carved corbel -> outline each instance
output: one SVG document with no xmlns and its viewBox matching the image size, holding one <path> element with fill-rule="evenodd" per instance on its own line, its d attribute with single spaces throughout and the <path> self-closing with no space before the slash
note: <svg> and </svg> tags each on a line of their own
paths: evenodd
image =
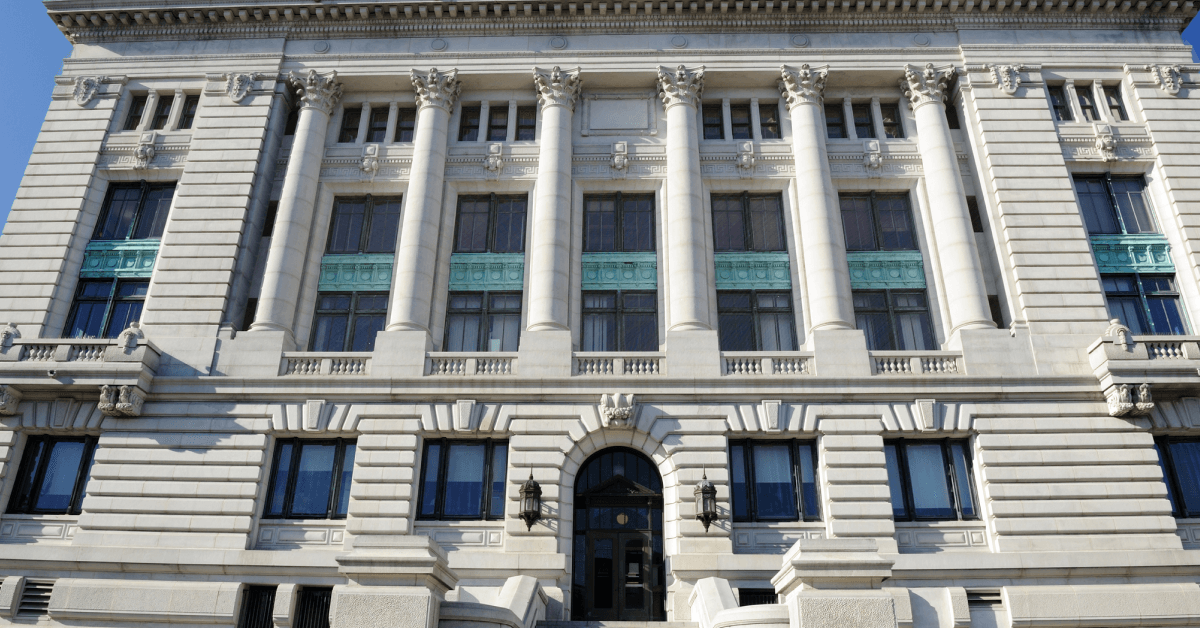
<svg viewBox="0 0 1200 628">
<path fill-rule="evenodd" d="M 360 162 L 360 168 L 365 178 L 369 178 L 370 181 L 373 181 L 380 168 L 379 153 L 379 144 L 366 144 L 363 148 L 362 156 Z"/>
<path fill-rule="evenodd" d="M 635 408 L 635 399 L 633 394 L 617 394 L 613 395 L 605 394 L 601 398 L 599 409 L 605 427 L 617 429 L 629 429 L 634 426 Z"/>
<path fill-rule="evenodd" d="M 1126 350 L 1130 350 L 1132 347 L 1131 332 L 1130 328 L 1122 324 L 1119 319 L 1115 318 L 1110 320 L 1110 324 L 1104 333 L 1105 337 L 1113 338 L 1113 345 L 1121 347 Z"/>
<path fill-rule="evenodd" d="M 756 162 L 754 142 L 748 141 L 739 144 L 738 155 L 737 153 L 736 161 L 741 177 L 744 178 L 751 176 L 754 171 Z"/>
<path fill-rule="evenodd" d="M 225 92 L 232 102 L 239 103 L 246 97 L 253 88 L 254 82 L 261 79 L 262 75 L 255 73 L 228 73 L 221 76 L 226 80 Z"/>
<path fill-rule="evenodd" d="M 153 131 L 149 131 L 140 135 L 139 142 L 134 151 L 135 165 L 135 169 L 144 169 L 149 167 L 156 154 L 155 144 L 156 142 L 157 132 Z"/>
<path fill-rule="evenodd" d="M 504 165 L 503 158 L 503 143 L 493 143 L 487 146 L 487 154 L 484 160 L 484 166 L 486 170 L 486 178 L 490 180 L 497 180 Z"/>
<path fill-rule="evenodd" d="M 1116 417 L 1127 416 L 1143 416 L 1149 414 L 1155 406 L 1149 383 L 1142 383 L 1135 388 L 1128 384 L 1115 384 L 1106 391 L 1106 398 L 1110 415 Z"/>
<path fill-rule="evenodd" d="M 8 416 L 12 416 L 16 414 L 18 406 L 22 398 L 22 394 L 20 390 L 10 385 L 0 385 L 0 415 Z"/>
<path fill-rule="evenodd" d="M 103 415 L 116 417 L 129 416 L 140 416 L 146 393 L 136 386 L 128 385 L 116 386 L 103 384 L 100 388 L 100 395 L 98 406 Z"/>
<path fill-rule="evenodd" d="M 1023 65 L 994 65 L 991 64 L 983 66 L 990 71 L 992 79 L 1006 95 L 1014 95 L 1018 89 L 1021 81 L 1020 73 L 1025 69 Z"/>
<path fill-rule="evenodd" d="M 610 164 L 612 170 L 610 175 L 615 179 L 624 179 L 627 173 L 628 163 L 628 147 L 627 142 L 615 142 L 612 146 L 612 152 Z"/>
<path fill-rule="evenodd" d="M 1155 84 L 1164 92 L 1173 96 L 1178 95 L 1182 86 L 1182 78 L 1181 74 L 1182 70 L 1180 65 L 1146 65 L 1144 68 L 1150 75 Z"/>
<path fill-rule="evenodd" d="M 1117 161 L 1115 136 L 1110 125 L 1098 123 L 1093 125 L 1096 136 L 1095 147 L 1104 162 Z"/>
<path fill-rule="evenodd" d="M 76 104 L 81 107 L 86 106 L 96 95 L 101 85 L 106 79 L 106 77 L 100 76 L 96 77 L 88 76 L 81 76 L 75 78 L 75 84 L 73 92 L 73 98 Z"/>
</svg>

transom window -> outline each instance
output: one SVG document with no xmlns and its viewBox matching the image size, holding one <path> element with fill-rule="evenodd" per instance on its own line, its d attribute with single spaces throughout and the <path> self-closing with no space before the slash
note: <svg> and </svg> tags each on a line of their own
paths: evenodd
<svg viewBox="0 0 1200 628">
<path fill-rule="evenodd" d="M 735 195 L 719 195 L 715 193 L 712 197 L 714 244 L 715 252 L 754 251 L 759 252 L 787 250 L 785 237 L 781 195 L 775 194 L 757 194 L 744 193 Z"/>
<path fill-rule="evenodd" d="M 731 496 L 734 521 L 817 521 L 821 520 L 816 471 L 817 454 L 815 441 L 735 441 L 730 444 Z"/>
<path fill-rule="evenodd" d="M 343 519 L 347 513 L 357 441 L 344 439 L 317 440 L 299 439 L 282 439 L 277 442 L 272 467 L 267 502 L 263 517 L 269 519 Z"/>
<path fill-rule="evenodd" d="M 394 141 L 408 143 L 414 140 L 417 113 L 415 108 L 399 108 L 397 116 L 397 122 L 395 130 Z"/>
<path fill-rule="evenodd" d="M 490 108 L 489 111 L 486 140 L 492 142 L 505 141 L 507 138 L 509 112 L 507 106 Z"/>
<path fill-rule="evenodd" d="M 746 140 L 754 138 L 753 103 L 728 104 L 729 128 L 730 136 L 726 138 L 726 101 L 702 102 L 701 111 L 703 140 Z M 759 135 L 760 139 L 778 139 L 782 137 L 780 125 L 780 115 L 777 103 L 758 103 L 758 119 Z"/>
<path fill-rule="evenodd" d="M 782 139 L 780 116 L 778 103 L 759 103 L 759 110 L 760 134 L 762 139 Z"/>
<path fill-rule="evenodd" d="M 6 512 L 16 514 L 79 514 L 93 459 L 96 442 L 96 437 L 62 437 L 44 435 L 27 437 L 15 485 Z"/>
<path fill-rule="evenodd" d="M 738 140 L 752 138 L 751 110 L 749 105 L 731 105 L 729 109 L 732 135 L 731 139 Z"/>
<path fill-rule="evenodd" d="M 918 248 L 912 225 L 911 210 L 907 194 L 878 194 L 873 192 L 865 195 L 842 195 L 839 200 L 848 251 L 914 250 Z"/>
<path fill-rule="evenodd" d="M 852 295 L 857 329 L 864 330 L 868 350 L 876 351 L 895 350 L 933 350 L 935 344 L 925 291 L 881 290 L 877 291 L 853 290 Z"/>
<path fill-rule="evenodd" d="M 582 292 L 582 316 L 581 351 L 655 351 L 659 348 L 657 314 L 657 295 L 653 292 Z"/>
<path fill-rule="evenodd" d="M 160 239 L 164 231 L 175 189 L 175 183 L 151 184 L 144 181 L 137 183 L 120 183 L 110 185 L 92 237 L 92 241 L 104 241 L 134 239 Z"/>
<path fill-rule="evenodd" d="M 498 351 L 518 351 L 521 323 L 521 293 L 453 292 L 449 294 L 444 349 L 451 352 Z"/>
<path fill-rule="evenodd" d="M 1200 439 L 1194 438 L 1161 437 L 1156 440 L 1155 445 L 1167 487 L 1168 499 L 1171 503 L 1174 516 L 1180 518 L 1200 518 Z"/>
<path fill-rule="evenodd" d="M 115 338 L 134 321 L 139 320 L 148 291 L 149 280 L 124 280 L 102 279 L 98 280 L 81 280 L 63 336 L 70 338 Z"/>
<path fill-rule="evenodd" d="M 899 521 L 928 520 L 968 520 L 979 519 L 974 497 L 973 475 L 967 440 L 897 440 L 885 442 L 884 449 L 894 520 Z"/>
<path fill-rule="evenodd" d="M 460 196 L 458 203 L 458 215 L 455 253 L 524 253 L 527 196 L 504 196 L 492 194 L 487 196 Z"/>
<path fill-rule="evenodd" d="M 720 140 L 724 139 L 724 124 L 722 103 L 718 102 L 707 102 L 702 104 L 701 108 L 703 135 L 703 139 L 708 140 Z"/>
<path fill-rule="evenodd" d="M 384 329 L 388 304 L 388 292 L 371 292 L 367 293 L 319 293 L 313 327 L 311 346 L 311 351 L 355 351 L 366 352 L 373 351 L 377 333 Z"/>
<path fill-rule="evenodd" d="M 1180 302 L 1180 297 L 1172 275 L 1150 275 L 1133 273 L 1129 274 L 1104 274 L 1101 278 L 1110 315 L 1118 319 L 1136 335 L 1180 335 L 1188 333 L 1188 326 Z"/>
<path fill-rule="evenodd" d="M 717 291 L 719 346 L 721 351 L 793 351 L 798 349 L 795 331 L 795 319 L 792 309 L 791 296 L 788 292 Z"/>
<path fill-rule="evenodd" d="M 507 458 L 507 441 L 483 440 L 458 441 L 441 439 L 426 442 L 422 462 L 419 519 L 450 520 L 490 520 L 503 519 L 505 510 Z"/>
<path fill-rule="evenodd" d="M 653 194 L 618 194 L 588 195 L 584 200 L 584 252 L 655 251 L 655 222 Z"/>
<path fill-rule="evenodd" d="M 1109 174 L 1102 176 L 1076 176 L 1074 180 L 1077 193 L 1089 234 L 1115 234 L 1158 233 L 1145 193 L 1145 183 L 1142 177 L 1115 177 Z"/>
<path fill-rule="evenodd" d="M 381 253 L 394 253 L 398 231 L 401 209 L 401 199 L 397 197 L 377 197 L 368 196 L 361 198 L 340 198 L 335 201 L 328 243 L 326 253 L 333 254 Z"/>
</svg>

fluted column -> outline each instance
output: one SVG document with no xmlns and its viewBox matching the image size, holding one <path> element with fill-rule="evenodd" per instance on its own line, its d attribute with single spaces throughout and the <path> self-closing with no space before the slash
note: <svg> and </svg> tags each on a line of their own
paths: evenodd
<svg viewBox="0 0 1200 628">
<path fill-rule="evenodd" d="M 670 308 L 667 330 L 710 330 L 708 273 L 706 253 L 706 239 L 696 121 L 696 114 L 703 85 L 704 67 L 689 71 L 681 64 L 674 72 L 659 67 L 658 87 L 665 106 L 667 119 L 667 255 L 669 277 L 668 292 Z"/>
<path fill-rule="evenodd" d="M 528 331 L 568 329 L 568 303 L 571 230 L 572 112 L 580 89 L 579 68 L 563 73 L 557 65 L 548 73 L 534 69 L 534 80 L 540 103 L 542 116 L 537 187 L 533 217 L 530 257 L 529 306 Z"/>
<path fill-rule="evenodd" d="M 947 288 L 946 298 L 950 314 L 950 336 L 962 329 L 993 328 L 979 259 L 954 145 L 950 133 L 944 109 L 945 90 L 953 73 L 953 69 L 937 71 L 928 63 L 923 70 L 905 65 L 905 76 L 901 84 L 914 112 L 934 235 L 944 284 Z"/>
<path fill-rule="evenodd" d="M 293 331 L 297 296 L 300 290 L 301 276 L 308 251 L 310 229 L 330 114 L 342 95 L 342 86 L 337 81 L 336 71 L 326 75 L 320 75 L 313 69 L 303 79 L 292 72 L 288 80 L 299 96 L 301 107 L 286 172 L 269 251 L 256 316 L 250 331 L 284 331 L 290 342 L 294 342 Z"/>
<path fill-rule="evenodd" d="M 442 196 L 450 113 L 461 90 L 456 69 L 444 74 L 432 68 L 426 75 L 412 71 L 411 80 L 416 92 L 417 120 L 413 142 L 413 157 L 408 189 L 403 200 L 402 224 L 395 260 L 387 331 L 412 330 L 429 332 L 429 323 L 437 248 L 442 217 Z"/>
<path fill-rule="evenodd" d="M 823 121 L 823 94 L 827 73 L 825 69 L 813 69 L 805 63 L 796 72 L 781 66 L 782 77 L 779 86 L 789 108 L 792 127 L 792 139 L 799 203 L 799 217 L 810 320 L 810 329 L 854 329 L 850 281 L 843 229 L 836 190 L 833 185 L 826 152 L 826 133 Z"/>
</svg>

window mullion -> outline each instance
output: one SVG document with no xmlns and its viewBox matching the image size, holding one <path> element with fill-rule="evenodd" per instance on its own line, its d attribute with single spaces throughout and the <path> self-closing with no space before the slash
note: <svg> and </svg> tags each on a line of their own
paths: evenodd
<svg viewBox="0 0 1200 628">
<path fill-rule="evenodd" d="M 120 282 L 118 279 L 113 279 L 110 285 L 109 292 L 99 331 L 100 337 L 103 337 L 110 323 L 110 319 L 115 305 L 117 292 Z"/>
<path fill-rule="evenodd" d="M 1133 273 L 1133 279 L 1137 290 L 1141 312 L 1144 316 L 1152 335 L 1157 335 L 1157 331 L 1154 324 L 1153 318 L 1150 314 L 1150 310 L 1148 301 L 1141 278 L 1140 273 Z"/>
<path fill-rule="evenodd" d="M 614 251 L 625 251 L 622 237 L 624 216 L 623 196 L 621 192 L 617 192 L 615 196 L 614 207 L 615 214 L 614 225 Z"/>
<path fill-rule="evenodd" d="M 942 441 L 941 445 L 943 456 L 943 470 L 952 501 L 952 506 L 955 511 L 956 520 L 963 521 L 963 503 L 961 493 L 961 487 L 958 486 L 957 480 L 954 476 L 954 460 L 950 441 Z"/>
<path fill-rule="evenodd" d="M 331 473 L 331 483 L 326 511 L 326 519 L 334 519 L 335 506 L 338 502 L 340 485 L 341 469 L 343 462 L 344 447 L 342 439 L 338 438 L 335 442 L 334 458 Z"/>
<path fill-rule="evenodd" d="M 37 495 L 40 491 L 48 466 L 49 460 L 53 452 L 53 441 L 48 437 L 44 436 L 40 436 L 38 441 L 42 443 L 42 455 L 36 467 L 31 481 L 28 486 L 28 491 L 25 497 L 25 506 L 24 511 L 28 513 L 34 513 L 37 509 Z"/>
<path fill-rule="evenodd" d="M 1110 213 L 1114 216 L 1122 234 L 1127 234 L 1128 232 L 1119 208 L 1120 207 L 1118 198 L 1112 184 L 1111 172 L 1105 174 L 1104 179 L 1104 186 L 1110 202 Z"/>
<path fill-rule="evenodd" d="M 757 500 L 753 461 L 754 453 L 753 443 L 750 441 L 743 442 L 743 464 L 746 480 L 747 503 L 749 519 L 756 522 L 759 520 L 757 508 Z"/>
<path fill-rule="evenodd" d="M 481 520 L 489 520 L 491 511 L 491 486 L 492 474 L 491 469 L 493 461 L 493 448 L 491 439 L 484 439 L 484 463 L 482 471 L 481 502 L 481 511 L 480 516 Z"/>
<path fill-rule="evenodd" d="M 364 204 L 364 217 L 363 224 L 358 235 L 357 253 L 361 254 L 365 252 L 366 248 L 366 243 L 371 232 L 371 225 L 373 221 L 374 213 L 374 204 L 372 195 L 367 194 Z"/>
<path fill-rule="evenodd" d="M 438 520 L 443 520 L 446 477 L 447 461 L 449 457 L 449 447 L 447 439 L 439 439 L 439 457 L 437 474 L 436 479 L 436 496 L 434 512 L 434 518 Z"/>
<path fill-rule="evenodd" d="M 286 518 L 291 518 L 291 514 L 298 473 L 299 464 L 303 447 L 303 443 L 295 439 L 292 449 L 285 489 L 284 502 L 281 507 L 281 517 Z"/>
<path fill-rule="evenodd" d="M 496 231 L 498 219 L 498 201 L 497 194 L 491 193 L 489 196 L 489 200 L 487 234 L 487 243 L 486 252 L 493 252 L 495 249 Z"/>
<path fill-rule="evenodd" d="M 870 214 L 873 227 L 873 238 L 874 250 L 879 251 L 883 250 L 882 233 L 882 225 L 878 210 L 876 193 L 873 191 L 869 193 Z"/>
<path fill-rule="evenodd" d="M 138 224 L 141 220 L 146 200 L 149 194 L 149 183 L 144 179 L 140 181 L 140 190 L 138 204 L 128 230 L 122 239 L 127 240 L 132 239 L 133 234 L 136 233 Z"/>
<path fill-rule="evenodd" d="M 1187 518 L 1193 515 L 1188 509 L 1181 490 L 1182 484 L 1180 481 L 1170 448 L 1171 438 L 1166 438 L 1161 441 L 1159 450 L 1166 467 L 1164 475 L 1164 480 L 1170 483 L 1173 489 L 1174 503 L 1172 503 L 1173 515 L 1179 517 Z"/>
<path fill-rule="evenodd" d="M 906 514 L 905 521 L 912 521 L 916 519 L 914 505 L 909 478 L 909 474 L 907 462 L 906 447 L 903 442 L 896 442 L 895 446 L 897 457 L 897 465 L 900 472 L 900 479 L 905 511 Z"/>
<path fill-rule="evenodd" d="M 743 217 L 743 245 L 745 251 L 753 251 L 752 229 L 750 224 L 752 219 L 749 207 L 748 196 L 748 192 L 742 192 L 740 200 Z"/>
<path fill-rule="evenodd" d="M 799 457 L 797 451 L 798 441 L 792 440 L 788 449 L 790 460 L 790 470 L 793 480 L 793 500 L 796 508 L 797 516 L 797 521 L 803 522 L 805 518 L 804 508 L 803 508 L 801 476 L 798 472 L 798 463 Z"/>
<path fill-rule="evenodd" d="M 82 494 L 94 455 L 95 445 L 95 441 L 90 437 L 84 437 L 84 453 L 80 460 L 80 465 L 78 469 L 76 478 L 67 510 L 68 514 L 79 514 L 81 508 Z"/>
</svg>

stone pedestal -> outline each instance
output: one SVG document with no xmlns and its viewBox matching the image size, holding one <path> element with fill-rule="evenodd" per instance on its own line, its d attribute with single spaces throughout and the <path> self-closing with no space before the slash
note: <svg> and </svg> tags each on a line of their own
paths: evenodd
<svg viewBox="0 0 1200 628">
<path fill-rule="evenodd" d="M 378 331 L 372 357 L 371 376 L 395 378 L 418 378 L 424 375 L 426 358 L 426 354 L 432 347 L 430 336 L 426 331 L 420 330 Z"/>
<path fill-rule="evenodd" d="M 571 376 L 572 366 L 572 340 L 570 331 L 564 330 L 545 329 L 540 331 L 526 331 L 521 334 L 516 370 L 519 376 L 525 378 L 531 377 L 540 378 L 567 378 Z"/>
<path fill-rule="evenodd" d="M 777 592 L 786 597 L 792 628 L 825 628 L 831 626 L 842 628 L 896 628 L 896 609 L 892 594 L 879 588 L 882 582 L 891 576 L 893 561 L 881 558 L 874 539 L 801 539 L 784 555 L 782 568 L 771 580 Z"/>
<path fill-rule="evenodd" d="M 666 360 L 665 373 L 672 378 L 716 378 L 721 376 L 721 361 L 718 335 L 715 330 L 668 330 L 666 336 Z"/>
<path fill-rule="evenodd" d="M 809 349 L 815 352 L 816 374 L 821 377 L 868 377 L 873 373 L 866 345 L 865 334 L 860 330 L 847 330 L 826 329 L 811 331 L 808 343 Z"/>
<path fill-rule="evenodd" d="M 351 583 L 334 587 L 330 610 L 331 628 L 438 628 L 439 608 L 447 592 L 458 584 L 458 576 L 449 568 L 446 554 L 431 538 L 424 536 L 381 536 L 377 537 L 357 537 L 352 553 L 337 558 L 340 572 L 349 578 Z"/>
</svg>

